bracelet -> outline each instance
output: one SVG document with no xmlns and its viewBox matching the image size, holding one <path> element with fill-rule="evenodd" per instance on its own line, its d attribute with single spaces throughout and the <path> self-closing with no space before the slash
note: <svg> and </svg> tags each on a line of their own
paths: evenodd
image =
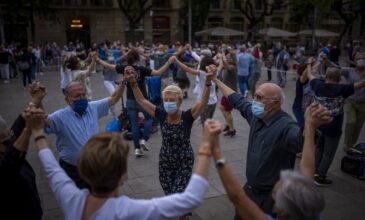
<svg viewBox="0 0 365 220">
<path fill-rule="evenodd" d="M 35 143 L 36 142 L 40 140 L 41 139 L 46 139 L 45 135 L 40 135 L 34 138 Z"/>
</svg>

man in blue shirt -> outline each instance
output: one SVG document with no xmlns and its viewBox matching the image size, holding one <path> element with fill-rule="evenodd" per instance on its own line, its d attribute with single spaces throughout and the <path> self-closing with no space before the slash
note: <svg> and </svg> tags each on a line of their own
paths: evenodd
<svg viewBox="0 0 365 220">
<path fill-rule="evenodd" d="M 242 94 L 246 97 L 247 95 L 248 85 L 248 81 L 250 74 L 252 65 L 254 61 L 254 57 L 250 54 L 246 52 L 246 48 L 245 45 L 242 45 L 241 49 L 240 47 L 240 52 L 237 57 L 237 68 L 238 80 L 239 88 Z"/>
<path fill-rule="evenodd" d="M 289 69 L 289 60 L 290 56 L 288 52 L 286 50 L 286 46 L 282 46 L 280 53 L 277 55 L 276 60 L 277 75 L 278 85 L 283 88 L 285 87 L 287 79 L 286 78 L 286 71 L 290 70 Z"/>
<path fill-rule="evenodd" d="M 60 156 L 60 165 L 73 180 L 79 188 L 89 188 L 88 184 L 81 179 L 77 171 L 76 165 L 82 150 L 87 141 L 95 134 L 99 133 L 98 119 L 107 115 L 110 106 L 112 106 L 120 99 L 125 87 L 126 82 L 122 82 L 117 89 L 110 97 L 95 101 L 88 102 L 86 98 L 85 89 L 82 83 L 76 82 L 71 82 L 65 89 L 65 99 L 68 105 L 64 108 L 56 111 L 48 116 L 47 122 L 48 126 L 45 131 L 49 134 L 53 132 L 56 136 L 56 146 Z"/>
</svg>

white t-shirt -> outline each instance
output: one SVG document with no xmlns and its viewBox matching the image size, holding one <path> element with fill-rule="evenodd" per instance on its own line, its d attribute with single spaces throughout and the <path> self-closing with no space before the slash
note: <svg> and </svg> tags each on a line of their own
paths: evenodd
<svg viewBox="0 0 365 220">
<path fill-rule="evenodd" d="M 193 174 L 193 175 L 187 187 L 183 193 L 177 193 L 162 197 L 148 200 L 138 199 L 132 199 L 124 195 L 114 198 L 110 198 L 89 218 L 93 220 L 100 219 L 120 219 L 143 220 L 151 220 L 172 218 L 182 216 L 190 212 L 195 208 L 202 204 L 206 192 L 208 191 L 209 185 L 207 180 L 199 175 Z M 39 156 L 53 192 L 57 201 L 61 208 L 66 220 L 76 220 L 81 219 L 87 197 L 90 193 L 87 189 L 79 190 L 75 184 L 67 175 L 56 160 L 51 150 L 47 148 L 39 151 Z"/>
<path fill-rule="evenodd" d="M 70 72 L 71 80 L 72 81 L 76 81 L 80 82 L 84 85 L 86 92 L 86 96 L 88 100 L 92 100 L 92 95 L 91 84 L 89 76 L 90 74 L 88 70 L 74 70 Z"/>
<path fill-rule="evenodd" d="M 201 100 L 205 86 L 206 78 L 206 72 L 201 70 L 199 70 L 199 80 L 197 88 L 197 102 L 199 102 Z M 218 99 L 217 98 L 216 91 L 216 87 L 214 82 L 213 81 L 211 82 L 210 93 L 209 98 L 208 105 L 212 105 L 217 103 Z"/>
</svg>

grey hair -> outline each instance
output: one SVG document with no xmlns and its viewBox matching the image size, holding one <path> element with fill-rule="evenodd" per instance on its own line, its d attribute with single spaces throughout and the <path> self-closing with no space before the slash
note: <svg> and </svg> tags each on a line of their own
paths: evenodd
<svg viewBox="0 0 365 220">
<path fill-rule="evenodd" d="M 174 85 L 170 85 L 166 87 L 162 92 L 163 98 L 165 97 L 165 93 L 167 92 L 171 92 L 176 94 L 177 98 L 181 101 L 183 98 L 183 93 L 180 87 Z"/>
<path fill-rule="evenodd" d="M 70 82 L 65 88 L 64 91 L 65 97 L 67 97 L 71 94 L 70 93 L 71 88 L 77 85 L 81 85 L 85 90 L 84 84 L 78 81 L 74 81 Z"/>
<path fill-rule="evenodd" d="M 285 95 L 283 91 L 280 91 L 280 95 L 278 96 L 279 95 L 274 95 L 272 98 L 275 100 L 279 100 L 281 105 L 284 103 L 285 99 Z"/>
<path fill-rule="evenodd" d="M 281 171 L 280 178 L 282 184 L 277 191 L 275 197 L 275 207 L 280 210 L 285 212 L 288 216 L 288 220 L 305 220 L 309 219 L 316 220 L 320 219 L 320 212 L 324 209 L 325 205 L 325 201 L 323 196 L 316 186 L 314 184 L 312 180 L 297 171 L 287 170 Z"/>
</svg>

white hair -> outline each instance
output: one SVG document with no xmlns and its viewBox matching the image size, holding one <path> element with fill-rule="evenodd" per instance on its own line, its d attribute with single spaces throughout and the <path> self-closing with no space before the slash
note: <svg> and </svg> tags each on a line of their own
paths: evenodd
<svg viewBox="0 0 365 220">
<path fill-rule="evenodd" d="M 175 85 L 170 85 L 168 86 L 164 89 L 162 93 L 164 99 L 165 95 L 166 94 L 164 93 L 169 92 L 175 93 L 178 99 L 181 100 L 183 99 L 183 93 L 180 87 L 179 87 Z"/>
<path fill-rule="evenodd" d="M 323 196 L 311 179 L 296 171 L 289 170 L 281 171 L 280 178 L 282 184 L 277 191 L 275 197 L 275 207 L 280 210 L 285 212 L 288 216 L 288 220 L 305 220 L 309 219 L 314 220 L 319 220 L 320 214 L 325 206 L 325 201 Z"/>
</svg>

